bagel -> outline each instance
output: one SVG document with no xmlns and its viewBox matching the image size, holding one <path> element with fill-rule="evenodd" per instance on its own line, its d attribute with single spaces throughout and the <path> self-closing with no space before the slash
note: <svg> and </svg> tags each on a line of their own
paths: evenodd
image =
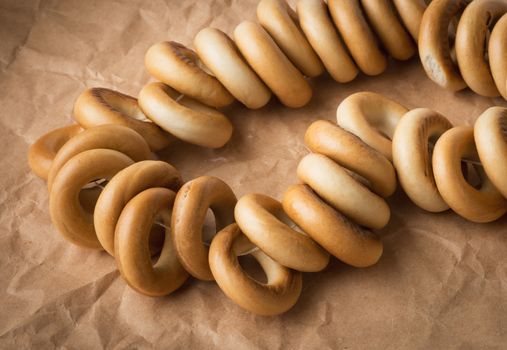
<svg viewBox="0 0 507 350">
<path fill-rule="evenodd" d="M 471 221 L 479 223 L 494 221 L 504 214 L 507 210 L 507 201 L 478 167 L 482 182 L 480 188 L 476 189 L 467 182 L 463 175 L 461 168 L 461 159 L 464 158 L 479 161 L 479 159 L 474 141 L 474 132 L 472 127 L 466 126 L 459 126 L 451 129 L 445 132 L 438 140 L 435 146 L 433 154 L 433 170 L 437 187 L 442 197 L 449 206 L 458 214 Z"/>
<path fill-rule="evenodd" d="M 196 144 L 201 146 L 215 148 L 221 147 L 231 138 L 233 127 L 229 120 L 220 112 L 199 102 L 186 97 L 179 98 L 177 92 L 162 83 L 155 82 L 145 85 L 140 92 L 139 97 L 139 105 L 146 114 L 148 118 L 165 130 L 180 139 L 190 143 Z"/>
<path fill-rule="evenodd" d="M 152 45 L 145 54 L 145 65 L 148 71 L 152 76 L 185 95 L 213 107 L 223 107 L 232 103 L 235 99 L 216 78 L 212 76 L 194 52 L 181 44 L 172 41 L 170 42 L 162 42 Z"/>
<path fill-rule="evenodd" d="M 366 227 L 379 229 L 385 226 L 389 220 L 390 216 L 390 210 L 384 199 L 372 192 L 353 177 L 343 168 L 324 155 L 318 154 L 308 154 L 300 162 L 297 169 L 298 178 L 304 183 L 309 185 L 317 194 L 346 216 L 359 224 Z"/>
<path fill-rule="evenodd" d="M 499 95 L 499 92 L 492 77 L 490 67 L 487 61 L 485 61 L 485 54 L 488 46 L 486 40 L 491 25 L 497 21 L 501 16 L 507 12 L 507 2 L 503 0 L 475 0 L 467 6 L 462 15 L 457 28 L 455 46 L 457 59 L 462 77 L 468 86 L 475 92 L 483 96 L 494 97 Z M 503 72 L 507 71 L 507 63 L 503 59 Z M 506 47 L 507 43 L 504 41 L 502 46 Z"/>
<path fill-rule="evenodd" d="M 342 83 L 348 82 L 354 79 L 358 75 L 358 70 L 339 36 L 335 27 L 329 15 L 326 4 L 321 0 L 299 0 L 297 3 L 297 11 L 301 28 L 310 44 L 333 79 Z"/>
<path fill-rule="evenodd" d="M 309 237 L 305 234 L 299 232 L 290 227 L 290 220 L 283 211 L 281 203 L 270 197 L 259 194 L 249 194 L 242 197 L 238 202 L 234 210 L 234 215 L 237 223 L 241 230 L 248 238 L 251 242 L 257 246 L 271 258 L 282 265 L 295 270 L 306 272 L 313 272 L 322 270 L 327 266 L 329 259 L 329 254 L 318 245 Z"/>
<path fill-rule="evenodd" d="M 161 296 L 169 294 L 180 287 L 188 277 L 188 273 L 183 269 L 176 256 L 170 234 L 170 229 L 166 229 L 164 244 L 157 262 L 152 266 L 149 244 L 149 236 L 151 227 L 156 217 L 160 217 L 166 225 L 170 226 L 171 216 L 171 209 L 175 196 L 174 192 L 165 188 L 149 188 L 139 193 L 128 202 L 121 213 L 116 226 L 114 246 L 117 265 L 122 276 L 131 287 L 140 293 L 151 296 Z"/>
<path fill-rule="evenodd" d="M 257 7 L 257 17 L 261 25 L 270 35 L 280 48 L 297 68 L 306 76 L 311 77 L 315 77 L 323 73 L 324 67 L 322 63 L 298 27 L 289 14 L 292 10 L 284 0 L 261 0 Z"/>
<path fill-rule="evenodd" d="M 301 107 L 308 103 L 312 96 L 312 91 L 309 85 L 303 76 L 284 54 L 264 29 L 259 25 L 253 22 L 248 21 L 244 21 L 237 26 L 234 31 L 234 39 L 241 53 L 252 68 L 285 106 L 293 108 Z"/>
<path fill-rule="evenodd" d="M 173 138 L 146 117 L 139 107 L 136 99 L 132 97 L 112 90 L 101 88 L 92 88 L 84 91 L 77 99 L 74 106 L 74 117 L 79 124 L 85 129 L 104 124 L 119 124 L 131 128 L 141 135 L 146 141 L 152 151 L 157 151 L 166 147 L 171 143 Z"/>
<path fill-rule="evenodd" d="M 475 123 L 474 130 L 474 138 L 479 157 L 487 175 L 490 180 L 505 198 L 507 198 L 507 181 L 506 177 L 507 171 L 507 143 L 506 139 L 507 121 L 507 108 L 499 107 L 491 107 L 483 113 L 478 118 Z"/>
<path fill-rule="evenodd" d="M 202 231 L 207 210 L 211 209 L 215 217 L 216 230 L 217 232 L 234 221 L 234 207 L 236 203 L 236 197 L 228 185 L 218 178 L 207 176 L 203 176 L 186 183 L 178 192 L 174 204 L 171 227 L 175 249 L 180 262 L 189 273 L 196 278 L 203 280 L 214 280 L 210 269 L 208 260 L 209 248 L 202 243 Z"/>
<path fill-rule="evenodd" d="M 152 187 L 165 188 L 175 191 L 181 187 L 182 181 L 180 174 L 173 166 L 165 162 L 159 161 L 145 160 L 134 164 L 118 172 L 109 182 L 100 195 L 95 206 L 94 221 L 94 225 L 97 237 L 102 246 L 109 254 L 114 255 L 114 248 L 115 230 L 120 216 L 124 208 L 130 200 L 140 193 Z"/>
<path fill-rule="evenodd" d="M 413 39 L 417 42 L 418 40 L 420 24 L 425 10 L 426 10 L 426 0 L 414 0 L 410 1 L 402 0 L 393 0 L 394 5 L 405 26 L 410 33 Z"/>
<path fill-rule="evenodd" d="M 424 13 L 420 26 L 418 45 L 421 62 L 429 78 L 439 85 L 454 92 L 465 88 L 466 84 L 451 57 L 451 49 L 449 45 L 449 36 L 448 31 L 452 18 L 462 12 L 471 0 L 433 0 Z"/>
<path fill-rule="evenodd" d="M 72 243 L 83 247 L 97 249 L 103 249 L 95 233 L 93 222 L 93 216 L 89 213 L 85 211 L 79 199 L 79 193 L 85 185 L 96 179 L 104 179 L 108 180 L 121 170 L 133 164 L 133 160 L 126 155 L 115 150 L 103 149 L 94 149 L 85 151 L 76 155 L 69 160 L 65 164 L 55 176 L 49 198 L 50 212 L 51 218 L 53 223 L 58 230 L 66 239 Z"/>
<path fill-rule="evenodd" d="M 396 175 L 393 166 L 385 156 L 368 146 L 356 136 L 346 131 L 335 124 L 325 120 L 319 120 L 312 123 L 308 128 L 305 134 L 304 139 L 305 143 L 312 152 L 318 153 L 326 156 L 346 168 L 352 171 L 366 179 L 372 191 L 383 197 L 388 197 L 396 190 Z"/>
<path fill-rule="evenodd" d="M 507 60 L 507 14 L 504 14 L 494 27 L 489 40 L 488 51 L 489 63 L 491 68 L 491 72 L 499 92 L 506 101 L 507 99 L 507 66 L 505 63 Z"/>
<path fill-rule="evenodd" d="M 61 147 L 55 157 L 47 179 L 48 185 L 48 190 L 51 191 L 52 185 L 55 177 L 63 166 L 74 156 L 87 150 L 98 149 L 111 149 L 125 154 L 134 161 L 139 161 L 152 158 L 151 152 L 147 143 L 137 132 L 127 127 L 112 124 L 114 125 L 102 125 L 90 128 L 85 130 L 74 137 Z"/>
<path fill-rule="evenodd" d="M 361 6 L 358 0 L 340 1 L 342 0 L 328 0 L 328 7 L 332 18 L 354 60 L 364 74 L 373 76 L 378 75 L 385 71 L 387 64 L 387 60 L 385 56 L 379 49 L 376 38 L 370 28 L 361 10 Z"/>
<path fill-rule="evenodd" d="M 57 153 L 64 144 L 73 137 L 83 130 L 79 125 L 71 125 L 53 130 L 45 134 L 38 139 L 30 146 L 28 154 L 28 163 L 30 168 L 36 175 L 45 180 L 47 180 L 53 161 Z"/>
<path fill-rule="evenodd" d="M 233 96 L 247 107 L 254 109 L 260 108 L 267 104 L 271 97 L 271 92 L 248 65 L 240 54 L 234 42 L 224 33 L 218 29 L 210 28 L 203 28 L 195 37 L 193 42 L 197 53 L 201 60 L 216 77 Z"/>
<path fill-rule="evenodd" d="M 299 184 L 291 186 L 286 190 L 283 196 L 283 208 L 287 215 L 312 238 L 325 249 L 334 256 L 344 262 L 352 266 L 359 267 L 366 267 L 375 264 L 379 259 L 383 251 L 383 244 L 374 233 L 357 225 L 335 210 L 318 197 L 308 186 Z"/>
<path fill-rule="evenodd" d="M 260 250 L 255 251 L 251 255 L 259 262 L 267 277 L 267 283 L 261 283 L 253 279 L 242 270 L 237 258 L 238 253 L 237 244 L 238 239 L 242 234 L 236 224 L 231 224 L 220 231 L 212 241 L 209 254 L 209 264 L 217 283 L 227 296 L 240 306 L 249 311 L 261 315 L 276 315 L 284 312 L 291 308 L 297 301 L 301 293 L 302 287 L 302 276 L 300 272 L 294 271 L 278 263 Z"/>
<path fill-rule="evenodd" d="M 417 108 L 406 113 L 400 121 L 396 129 L 393 139 L 393 159 L 400 183 L 409 198 L 417 205 L 423 209 L 432 212 L 440 212 L 448 209 L 449 207 L 441 196 L 437 188 L 433 174 L 432 165 L 431 154 L 428 149 L 429 142 L 435 142 L 444 132 L 453 127 L 451 123 L 439 113 L 426 108 Z"/>
<path fill-rule="evenodd" d="M 391 140 L 394 134 L 395 129 L 401 118 L 408 110 L 403 106 L 394 101 L 376 93 L 368 92 L 359 92 L 349 96 L 341 102 L 337 109 L 337 122 L 339 126 L 357 136 L 368 145 L 381 153 L 392 162 L 392 145 Z"/>
</svg>

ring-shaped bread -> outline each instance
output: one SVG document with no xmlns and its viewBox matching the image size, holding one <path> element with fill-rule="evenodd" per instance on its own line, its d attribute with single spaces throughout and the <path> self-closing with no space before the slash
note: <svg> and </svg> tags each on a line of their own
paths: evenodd
<svg viewBox="0 0 507 350">
<path fill-rule="evenodd" d="M 329 254 L 305 234 L 297 231 L 290 226 L 288 226 L 293 224 L 283 211 L 281 203 L 270 197 L 259 194 L 247 194 L 240 199 L 235 208 L 235 219 L 242 232 L 247 236 L 249 240 L 275 261 L 285 266 L 299 271 L 308 272 L 314 272 L 322 270 L 327 266 L 329 259 Z"/>
<path fill-rule="evenodd" d="M 83 131 L 79 125 L 70 125 L 64 127 L 55 129 L 43 135 L 39 138 L 30 146 L 28 154 L 28 162 L 31 169 L 36 175 L 45 180 L 47 180 L 54 158 L 63 145 L 80 132 Z"/>
<path fill-rule="evenodd" d="M 479 162 L 479 159 L 474 140 L 474 131 L 472 127 L 468 126 L 461 126 L 452 128 L 443 134 L 438 140 L 435 146 L 433 154 L 433 170 L 438 189 L 442 197 L 449 206 L 457 213 L 468 220 L 479 223 L 490 222 L 495 220 L 507 212 L 507 201 L 479 167 L 477 169 L 482 181 L 480 188 L 476 188 L 468 183 L 464 177 L 461 166 L 461 160 L 464 158 Z"/>
<path fill-rule="evenodd" d="M 502 194 L 507 199 L 507 107 L 491 107 L 481 114 L 474 124 L 474 138 L 478 154 L 482 164 L 488 177 L 495 186 Z"/>
<path fill-rule="evenodd" d="M 379 229 L 383 227 L 388 223 L 390 216 L 390 211 L 389 207 L 383 198 L 372 192 L 368 188 L 347 172 L 347 170 L 326 156 L 321 154 L 312 153 L 305 156 L 299 163 L 297 170 L 298 177 L 303 183 L 307 184 L 321 197 L 341 213 L 360 225 L 370 228 Z"/>
<path fill-rule="evenodd" d="M 507 101 L 507 64 L 504 63 L 507 61 L 507 14 L 504 14 L 494 27 L 489 40 L 488 50 L 489 66 L 490 64 L 491 73 L 493 77 L 497 88 L 502 97 Z"/>
<path fill-rule="evenodd" d="M 169 294 L 179 288 L 188 279 L 188 274 L 177 259 L 170 235 L 171 210 L 175 196 L 174 192 L 166 188 L 160 188 L 154 187 L 141 192 L 130 200 L 121 213 L 116 226 L 115 239 L 114 245 L 115 249 L 114 255 L 119 270 L 122 276 L 131 287 L 142 294 L 150 296 L 161 296 Z M 164 243 L 156 264 L 152 265 L 149 243 L 150 230 L 156 218 L 161 219 L 166 226 Z"/>
<path fill-rule="evenodd" d="M 475 92 L 483 96 L 492 97 L 498 96 L 499 92 L 493 79 L 489 63 L 485 58 L 488 46 L 487 40 L 492 24 L 496 22 L 501 16 L 507 12 L 507 1 L 499 0 L 475 0 L 468 5 L 464 11 L 461 17 L 457 28 L 455 46 L 457 59 L 461 74 L 467 85 Z M 507 70 L 507 62 L 503 61 L 503 71 Z M 504 41 L 503 46 L 507 45 Z"/>
<path fill-rule="evenodd" d="M 435 143 L 438 138 L 445 132 L 453 126 L 444 116 L 439 113 L 430 109 L 424 108 L 417 108 L 406 113 L 400 121 L 393 137 L 393 160 L 398 176 L 401 185 L 408 197 L 417 205 L 423 209 L 432 212 L 440 212 L 448 209 L 449 207 L 440 194 L 436 185 L 432 168 L 432 154 L 429 149 L 430 142 Z"/>
<path fill-rule="evenodd" d="M 218 178 L 207 176 L 202 176 L 184 184 L 178 192 L 174 204 L 171 227 L 174 244 L 179 260 L 188 272 L 196 278 L 203 280 L 214 280 L 210 269 L 208 260 L 209 248 L 202 243 L 202 232 L 207 212 L 210 208 L 215 216 L 216 232 L 234 222 L 234 208 L 237 200 L 231 188 L 224 182 Z"/>
<path fill-rule="evenodd" d="M 271 92 L 262 81 L 244 60 L 235 44 L 228 35 L 218 29 L 207 27 L 198 32 L 193 41 L 196 51 L 200 59 L 206 66 L 234 97 L 248 108 L 255 109 L 260 108 L 267 104 L 272 96 Z"/>
<path fill-rule="evenodd" d="M 237 46 L 244 57 L 251 67 L 285 106 L 293 108 L 301 107 L 308 103 L 312 96 L 312 92 L 311 87 L 300 72 L 285 55 L 270 36 L 259 24 L 249 21 L 243 21 L 234 29 L 234 38 Z"/>
<path fill-rule="evenodd" d="M 192 50 L 179 43 L 172 42 L 162 42 L 152 45 L 145 54 L 145 65 L 148 71 L 152 76 L 175 89 L 182 94 L 192 98 L 212 107 L 223 107 L 232 103 L 235 99 L 227 90 L 208 70 L 202 63 L 196 53 Z"/>
<path fill-rule="evenodd" d="M 48 189 L 50 192 L 55 177 L 66 162 L 76 155 L 87 150 L 98 149 L 111 149 L 123 153 L 136 162 L 143 160 L 153 158 L 148 145 L 144 138 L 135 131 L 125 126 L 110 124 L 112 125 L 101 125 L 87 129 L 77 135 L 63 145 L 56 155 L 47 179 Z"/>
<path fill-rule="evenodd" d="M 381 153 L 392 162 L 392 144 L 391 140 L 397 125 L 404 114 L 409 111 L 405 107 L 394 101 L 379 94 L 370 92 L 359 92 L 351 95 L 344 99 L 337 109 L 337 124 L 344 129 L 359 137 L 361 140 Z"/>
<path fill-rule="evenodd" d="M 288 311 L 297 301 L 302 291 L 302 274 L 281 265 L 260 250 L 250 253 L 259 262 L 267 277 L 267 283 L 258 282 L 247 274 L 241 267 L 238 261 L 238 250 L 237 243 L 242 234 L 237 224 L 231 224 L 220 231 L 212 241 L 209 256 L 209 264 L 217 283 L 227 296 L 244 309 L 259 315 L 276 315 Z"/>
<path fill-rule="evenodd" d="M 182 180 L 180 174 L 173 166 L 168 163 L 161 161 L 145 160 L 134 164 L 120 171 L 111 179 L 103 190 L 98 199 L 95 206 L 94 219 L 94 225 L 97 237 L 103 247 L 109 254 L 114 255 L 115 229 L 123 209 L 130 200 L 141 192 L 153 187 L 165 188 L 176 191 L 182 186 Z"/>
<path fill-rule="evenodd" d="M 307 128 L 304 139 L 306 146 L 313 152 L 325 155 L 344 167 L 360 175 L 367 180 L 372 191 L 383 197 L 388 197 L 396 190 L 396 176 L 394 168 L 390 161 L 379 152 L 369 146 L 356 136 L 333 123 L 326 120 L 317 120 Z"/>
<path fill-rule="evenodd" d="M 328 0 L 328 6 L 331 16 L 355 62 L 364 74 L 374 76 L 382 73 L 387 68 L 387 59 L 378 46 L 376 38 L 368 24 L 363 14 L 359 0 Z"/>
<path fill-rule="evenodd" d="M 187 142 L 206 147 L 215 148 L 221 147 L 230 139 L 233 129 L 232 125 L 226 116 L 214 108 L 210 107 L 188 97 L 184 97 L 168 86 L 162 83 L 156 82 L 149 83 L 143 87 L 139 94 L 139 105 L 147 116 L 151 120 L 162 128 L 178 138 Z"/>
<path fill-rule="evenodd" d="M 84 91 L 77 99 L 74 105 L 74 117 L 79 124 L 84 128 L 89 128 L 105 124 L 119 124 L 131 128 L 141 135 L 149 145 L 152 151 L 158 151 L 168 146 L 172 142 L 173 137 L 149 120 L 144 114 L 140 108 L 136 99 L 132 97 L 113 90 L 102 88 L 92 88 Z"/>
<path fill-rule="evenodd" d="M 79 195 L 84 186 L 97 179 L 104 179 L 109 180 L 118 172 L 134 163 L 132 159 L 126 155 L 117 151 L 108 149 L 96 149 L 85 151 L 76 155 L 66 162 L 54 179 L 49 198 L 50 214 L 53 223 L 60 233 L 69 241 L 80 246 L 96 249 L 103 249 L 96 235 L 93 222 L 93 214 L 84 209 L 79 199 Z"/>
<path fill-rule="evenodd" d="M 296 23 L 294 21 L 289 13 L 292 9 L 288 5 L 285 0 L 262 0 L 258 3 L 257 10 L 257 17 L 261 25 L 269 34 L 280 48 L 296 67 L 307 77 L 316 77 L 324 72 L 324 66 L 307 40 Z"/>
</svg>

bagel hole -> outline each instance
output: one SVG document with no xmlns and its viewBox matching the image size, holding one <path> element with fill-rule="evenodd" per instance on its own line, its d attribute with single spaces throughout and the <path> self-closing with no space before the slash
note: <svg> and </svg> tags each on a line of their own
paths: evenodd
<svg viewBox="0 0 507 350">
<path fill-rule="evenodd" d="M 82 207 L 87 214 L 93 215 L 95 206 L 99 196 L 103 189 L 107 184 L 109 180 L 103 179 L 98 179 L 89 183 L 82 187 L 81 191 L 79 193 L 79 201 Z"/>
<path fill-rule="evenodd" d="M 215 217 L 212 210 L 208 209 L 206 213 L 204 222 L 202 230 L 202 241 L 204 245 L 209 246 L 210 246 L 212 240 L 216 234 L 217 231 Z"/>
<path fill-rule="evenodd" d="M 154 221 L 150 230 L 149 237 L 149 247 L 150 253 L 152 257 L 152 264 L 154 265 L 158 261 L 165 239 L 166 233 L 166 229 L 168 229 L 164 223 L 162 217 L 157 216 Z"/>
<path fill-rule="evenodd" d="M 241 267 L 245 273 L 253 279 L 263 284 L 267 284 L 268 280 L 267 276 L 264 270 L 258 261 L 251 254 L 247 254 L 249 255 L 238 256 L 238 261 Z"/>
<path fill-rule="evenodd" d="M 469 185 L 476 189 L 480 188 L 483 182 L 484 176 L 483 171 L 481 166 L 477 164 L 477 162 L 464 159 L 461 162 L 461 168 L 463 176 Z"/>
</svg>

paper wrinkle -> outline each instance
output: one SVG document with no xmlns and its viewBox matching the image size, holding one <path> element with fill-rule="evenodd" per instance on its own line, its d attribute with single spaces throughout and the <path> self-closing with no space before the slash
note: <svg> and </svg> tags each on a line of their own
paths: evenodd
<svg viewBox="0 0 507 350">
<path fill-rule="evenodd" d="M 170 296 L 155 299 L 136 293 L 121 279 L 114 260 L 107 253 L 78 248 L 65 241 L 51 224 L 46 184 L 29 171 L 27 160 L 28 146 L 44 133 L 71 122 L 73 102 L 85 87 L 100 86 L 135 95 L 150 78 L 143 65 L 145 51 L 156 41 L 173 40 L 190 46 L 197 31 L 209 25 L 231 34 L 240 20 L 254 20 L 257 0 L 231 1 L 113 1 L 109 2 L 6 0 L 0 7 L 0 34 L 7 34 L 7 40 L 0 40 L 0 137 L 2 141 L 0 177 L 0 311 L 0 348 L 114 348 L 355 349 L 409 349 L 503 348 L 507 339 L 507 217 L 486 225 L 469 223 L 450 211 L 434 215 L 417 208 L 399 188 L 388 201 L 392 211 L 389 225 L 378 232 L 384 243 L 384 254 L 376 266 L 358 270 L 333 259 L 321 273 L 305 274 L 301 299 L 288 313 L 274 317 L 260 317 L 243 310 L 226 297 L 215 283 L 191 280 Z M 378 77 L 361 76 L 347 84 L 338 84 L 326 75 L 309 81 L 314 91 L 312 102 L 300 109 L 285 108 L 274 97 L 266 107 L 253 111 L 235 103 L 223 110 L 235 127 L 231 141 L 221 149 L 213 150 L 176 142 L 158 155 L 178 168 L 186 181 L 202 175 L 218 176 L 228 183 L 238 197 L 256 191 L 280 200 L 287 186 L 299 182 L 295 173 L 299 159 L 309 153 L 303 139 L 306 128 L 316 119 L 336 120 L 336 106 L 351 93 L 365 90 L 381 93 L 410 108 L 429 107 L 438 110 L 456 125 L 471 124 L 485 109 L 493 105 L 507 106 L 506 100 L 479 97 L 469 90 L 456 93 L 442 90 L 427 78 L 416 56 L 408 62 L 391 61 L 386 72 Z"/>
</svg>

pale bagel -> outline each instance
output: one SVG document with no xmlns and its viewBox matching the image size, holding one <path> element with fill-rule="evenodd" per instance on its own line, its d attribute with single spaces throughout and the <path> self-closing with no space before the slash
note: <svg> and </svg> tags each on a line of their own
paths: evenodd
<svg viewBox="0 0 507 350">
<path fill-rule="evenodd" d="M 242 54 L 253 69 L 284 105 L 288 107 L 295 108 L 301 107 L 308 103 L 312 96 L 312 91 L 309 85 L 303 76 L 284 54 L 264 29 L 259 25 L 253 22 L 248 21 L 244 21 L 237 26 L 234 31 L 234 38 L 237 45 Z"/>
<path fill-rule="evenodd" d="M 73 137 L 83 130 L 79 125 L 70 125 L 53 130 L 43 135 L 39 138 L 30 146 L 28 154 L 28 163 L 31 169 L 36 175 L 45 180 L 47 180 L 54 158 L 63 145 Z"/>
<path fill-rule="evenodd" d="M 457 30 L 455 46 L 457 59 L 461 74 L 467 85 L 475 92 L 483 96 L 494 97 L 499 95 L 499 93 L 492 76 L 489 64 L 485 59 L 486 50 L 488 46 L 486 39 L 490 30 L 490 26 L 498 20 L 501 16 L 507 12 L 507 1 L 501 0 L 475 0 L 467 6 L 460 19 Z M 503 61 L 503 71 L 507 70 L 507 62 Z M 507 45 L 504 41 L 503 46 Z"/>
<path fill-rule="evenodd" d="M 254 244 L 275 261 L 285 266 L 299 271 L 310 272 L 320 271 L 327 266 L 329 259 L 329 254 L 313 241 L 310 237 L 295 230 L 288 226 L 290 220 L 283 211 L 281 203 L 270 197 L 259 194 L 248 194 L 239 199 L 234 211 L 236 221 L 241 230 L 249 239 Z"/>
<path fill-rule="evenodd" d="M 152 45 L 145 54 L 145 65 L 148 71 L 152 76 L 185 95 L 195 99 L 207 105 L 215 107 L 223 107 L 232 103 L 234 98 L 216 78 L 208 73 L 207 69 L 203 66 L 195 52 L 189 49 L 182 44 L 170 41 L 172 42 L 162 42 Z"/>
<path fill-rule="evenodd" d="M 133 160 L 124 154 L 114 150 L 104 149 L 94 149 L 85 151 L 76 155 L 66 162 L 55 177 L 49 199 L 51 219 L 58 231 L 71 243 L 88 248 L 103 249 L 95 233 L 92 213 L 85 211 L 79 199 L 79 194 L 84 186 L 96 179 L 111 179 L 116 173 L 132 164 Z"/>
<path fill-rule="evenodd" d="M 233 127 L 229 120 L 221 113 L 217 110 L 192 99 L 185 97 L 180 98 L 178 93 L 165 84 L 156 82 L 145 85 L 139 94 L 139 104 L 149 119 L 171 134 L 184 141 L 205 147 L 216 148 L 222 147 L 230 138 L 232 134 Z"/>
<path fill-rule="evenodd" d="M 474 132 L 472 127 L 466 126 L 451 128 L 441 136 L 436 143 L 433 155 L 433 170 L 438 189 L 442 197 L 449 206 L 457 213 L 463 217 L 471 221 L 480 223 L 494 221 L 504 214 L 507 210 L 507 201 L 483 173 L 481 187 L 476 189 L 467 182 L 463 175 L 461 167 L 461 159 L 464 158 L 479 161 L 479 159 L 474 141 Z"/>
<path fill-rule="evenodd" d="M 171 223 L 171 209 L 175 196 L 174 192 L 165 188 L 150 188 L 138 194 L 129 201 L 121 213 L 116 226 L 115 239 L 115 258 L 121 274 L 127 283 L 134 289 L 143 294 L 151 296 L 161 296 L 169 294 L 180 287 L 188 279 L 188 274 L 183 268 L 177 259 L 170 235 L 170 229 L 167 228 L 163 247 L 156 263 L 152 266 L 149 244 L 150 230 L 156 217 L 161 218 L 167 227 Z"/>
<path fill-rule="evenodd" d="M 392 161 L 392 145 L 391 140 L 394 134 L 395 129 L 401 118 L 408 111 L 405 107 L 394 101 L 376 93 L 366 92 L 360 92 L 351 95 L 344 99 L 338 107 L 336 112 L 338 125 L 360 138 L 364 142 L 378 151 Z"/>
<path fill-rule="evenodd" d="M 153 187 L 166 188 L 175 191 L 179 189 L 182 184 L 182 180 L 178 171 L 171 165 L 165 162 L 158 161 L 145 160 L 136 163 L 118 172 L 108 183 L 100 195 L 95 206 L 94 221 L 94 225 L 97 237 L 102 246 L 109 254 L 114 255 L 114 236 L 116 226 L 123 209 L 130 200 L 143 191 Z"/>
<path fill-rule="evenodd" d="M 489 62 L 491 68 L 491 72 L 498 90 L 504 99 L 507 100 L 507 64 L 504 62 L 507 62 L 507 14 L 504 14 L 500 20 L 495 24 L 489 40 L 488 52 Z"/>
<path fill-rule="evenodd" d="M 261 0 L 257 7 L 257 17 L 261 25 L 270 35 L 280 48 L 297 68 L 306 76 L 311 77 L 315 77 L 323 73 L 324 69 L 322 63 L 310 45 L 307 40 L 289 14 L 291 10 L 285 0 Z"/>
<path fill-rule="evenodd" d="M 297 3 L 297 10 L 300 26 L 306 37 L 332 78 L 338 82 L 344 83 L 352 80 L 358 75 L 358 70 L 339 36 L 335 27 L 329 15 L 326 3 L 321 0 L 299 0 Z"/>
<path fill-rule="evenodd" d="M 234 222 L 234 207 L 236 203 L 236 197 L 228 185 L 218 178 L 207 176 L 203 176 L 186 183 L 178 192 L 174 205 L 171 227 L 174 244 L 179 260 L 187 271 L 196 278 L 203 280 L 214 280 L 209 266 L 208 258 L 209 248 L 202 243 L 202 231 L 207 210 L 211 209 L 215 217 L 216 232 Z"/>
<path fill-rule="evenodd" d="M 84 91 L 77 99 L 74 106 L 74 119 L 84 128 L 89 128 L 105 124 L 119 124 L 131 128 L 141 135 L 149 145 L 151 150 L 156 151 L 160 150 L 168 146 L 172 142 L 173 138 L 159 127 L 148 119 L 139 107 L 136 99 L 132 97 L 112 90 L 101 88 L 92 88 Z"/>
<path fill-rule="evenodd" d="M 239 52 L 234 42 L 223 32 L 217 29 L 208 27 L 201 30 L 195 37 L 193 42 L 196 50 L 200 58 L 206 66 L 234 97 L 247 107 L 253 109 L 261 108 L 268 103 L 271 97 L 271 92 L 248 65 Z"/>
<path fill-rule="evenodd" d="M 338 259 L 350 265 L 357 267 L 366 267 L 375 264 L 379 259 L 383 251 L 383 244 L 375 234 L 368 230 L 362 228 L 345 217 L 328 205 L 313 192 L 308 186 L 302 185 L 293 185 L 286 190 L 283 197 L 283 209 L 292 220 L 325 249 Z"/>
<path fill-rule="evenodd" d="M 402 187 L 411 200 L 417 205 L 423 209 L 432 212 L 440 212 L 448 209 L 449 207 L 440 195 L 436 186 L 433 174 L 431 154 L 428 149 L 429 142 L 434 142 L 446 131 L 452 127 L 451 123 L 439 113 L 426 108 L 417 108 L 406 113 L 400 121 L 396 129 L 393 139 L 393 162 L 398 174 L 398 178 Z"/>
<path fill-rule="evenodd" d="M 239 238 L 243 235 L 236 224 L 231 224 L 219 232 L 211 243 L 209 258 L 209 265 L 217 283 L 227 296 L 240 306 L 249 311 L 261 315 L 276 315 L 284 312 L 291 308 L 297 301 L 301 293 L 302 287 L 302 274 L 281 265 L 259 250 L 251 254 L 259 263 L 267 275 L 267 283 L 261 283 L 253 279 L 243 271 L 238 261 L 236 244 Z"/>
</svg>

